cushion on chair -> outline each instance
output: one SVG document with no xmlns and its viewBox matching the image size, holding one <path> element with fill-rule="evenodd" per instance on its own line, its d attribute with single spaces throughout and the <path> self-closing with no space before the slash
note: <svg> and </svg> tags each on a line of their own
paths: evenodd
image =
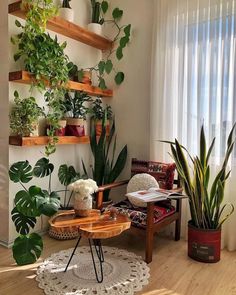
<svg viewBox="0 0 236 295">
<path fill-rule="evenodd" d="M 174 179 L 175 167 L 176 169 L 175 163 L 170 163 L 170 164 L 158 162 L 150 161 L 143 161 L 135 159 L 132 159 L 131 174 L 134 175 L 140 173 L 147 173 L 151 175 L 158 181 L 160 188 L 167 189 L 169 189 L 168 190 L 173 188 Z"/>
<path fill-rule="evenodd" d="M 129 193 L 138 191 L 143 190 L 147 190 L 151 188 L 159 188 L 159 187 L 158 183 L 154 177 L 148 174 L 144 173 L 140 173 L 133 176 L 128 183 L 127 188 L 127 193 Z M 129 201 L 134 205 L 132 206 L 141 207 L 147 207 L 147 203 L 144 202 L 136 199 L 136 198 L 130 196 L 128 197 Z"/>
<path fill-rule="evenodd" d="M 120 213 L 128 215 L 131 220 L 133 226 L 135 226 L 141 228 L 145 228 L 147 223 L 147 208 L 142 207 L 135 207 L 130 203 L 128 199 L 125 200 L 120 202 L 113 205 L 117 210 Z M 163 201 L 165 202 L 158 202 L 154 209 L 154 223 L 158 223 L 159 222 L 168 216 L 172 215 L 175 211 L 175 207 L 171 205 L 172 204 L 168 201 Z"/>
</svg>

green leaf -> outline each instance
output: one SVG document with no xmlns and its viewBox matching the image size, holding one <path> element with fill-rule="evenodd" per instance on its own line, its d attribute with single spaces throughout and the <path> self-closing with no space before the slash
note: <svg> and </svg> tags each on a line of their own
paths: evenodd
<svg viewBox="0 0 236 295">
<path fill-rule="evenodd" d="M 106 11 L 107 13 L 108 7 L 109 6 L 107 1 L 102 1 L 101 6 L 102 11 L 105 15 Z"/>
<path fill-rule="evenodd" d="M 105 70 L 107 74 L 111 74 L 109 73 L 111 72 L 113 68 L 113 64 L 111 60 L 107 60 L 106 64 L 105 65 Z"/>
<path fill-rule="evenodd" d="M 15 25 L 20 28 L 21 27 L 22 27 L 21 23 L 17 20 L 15 20 Z"/>
<path fill-rule="evenodd" d="M 83 70 L 79 70 L 78 73 L 78 81 L 81 82 L 84 76 L 84 74 Z"/>
<path fill-rule="evenodd" d="M 117 85 L 120 85 L 124 80 L 125 76 L 123 72 L 118 72 L 115 77 L 115 81 Z"/>
<path fill-rule="evenodd" d="M 42 239 L 38 234 L 34 233 L 33 233 L 29 235 L 22 235 L 15 239 L 14 244 L 12 249 L 13 251 L 13 256 L 15 260 L 18 265 L 24 265 L 31 264 L 37 261 L 41 254 L 43 249 L 43 243 Z"/>
<path fill-rule="evenodd" d="M 33 217 L 26 216 L 17 210 L 17 207 L 15 207 L 11 212 L 12 217 L 12 221 L 14 222 L 16 229 L 17 232 L 23 235 L 29 234 L 30 228 L 34 228 L 34 227 L 36 223 L 36 219 L 37 218 Z"/>
<path fill-rule="evenodd" d="M 113 18 L 117 20 L 120 19 L 123 15 L 123 10 L 118 9 L 120 8 L 115 8 L 112 13 Z"/>
<path fill-rule="evenodd" d="M 105 68 L 105 62 L 104 61 L 100 61 L 98 65 L 99 73 L 101 75 L 103 75 Z"/>
<path fill-rule="evenodd" d="M 206 142 L 205 137 L 204 128 L 202 125 L 200 136 L 200 159 L 203 169 L 205 168 L 206 160 Z"/>
<path fill-rule="evenodd" d="M 40 216 L 41 213 L 38 207 L 37 198 L 37 197 L 41 198 L 42 196 L 42 192 L 40 188 L 35 186 L 31 186 L 29 190 L 29 191 L 22 190 L 17 192 L 17 193 L 14 200 L 18 211 L 25 216 L 34 217 Z"/>
<path fill-rule="evenodd" d="M 68 166 L 65 164 L 59 167 L 58 173 L 58 177 L 61 184 L 67 186 L 74 181 L 77 176 L 78 178 L 78 175 L 73 166 Z"/>
<path fill-rule="evenodd" d="M 125 164 L 126 164 L 127 156 L 127 145 L 125 145 L 121 151 L 118 156 L 115 164 L 114 167 L 110 173 L 109 178 L 109 183 L 114 182 L 120 174 L 124 168 Z"/>
<path fill-rule="evenodd" d="M 123 48 L 119 46 L 116 51 L 116 56 L 118 60 L 121 60 L 123 57 Z"/>
<path fill-rule="evenodd" d="M 131 29 L 131 24 L 127 25 L 124 29 L 124 32 L 127 38 L 128 37 L 129 38 L 130 37 Z"/>
<path fill-rule="evenodd" d="M 28 183 L 33 177 L 33 175 L 32 168 L 28 161 L 22 161 L 12 164 L 9 170 L 9 174 L 11 181 L 15 182 L 16 184 L 17 182 Z"/>
<path fill-rule="evenodd" d="M 129 42 L 129 38 L 126 36 L 125 36 L 121 38 L 120 41 L 120 46 L 121 48 L 125 48 L 128 42 Z"/>
<path fill-rule="evenodd" d="M 57 193 L 56 192 L 52 192 L 49 196 L 49 193 L 48 192 L 44 190 L 43 193 L 43 198 L 40 199 L 38 205 L 41 212 L 43 214 L 49 217 L 50 217 L 56 213 L 60 207 L 60 199 Z"/>
<path fill-rule="evenodd" d="M 46 158 L 42 158 L 38 160 L 34 167 L 33 172 L 36 177 L 40 177 L 41 178 L 49 175 L 53 172 L 54 168 L 54 165 L 48 161 L 50 160 Z"/>
<path fill-rule="evenodd" d="M 98 86 L 103 90 L 107 89 L 107 88 L 104 78 L 100 77 L 99 78 L 99 85 Z"/>
</svg>

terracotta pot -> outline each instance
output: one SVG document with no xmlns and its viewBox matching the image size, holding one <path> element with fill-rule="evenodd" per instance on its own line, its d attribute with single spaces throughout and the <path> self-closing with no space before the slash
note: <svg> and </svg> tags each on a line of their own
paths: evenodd
<svg viewBox="0 0 236 295">
<path fill-rule="evenodd" d="M 214 263 L 219 261 L 220 260 L 221 248 L 221 229 L 201 229 L 197 228 L 192 225 L 191 221 L 189 221 L 188 226 L 188 256 L 195 260 L 202 262 L 210 263 Z"/>
<path fill-rule="evenodd" d="M 88 24 L 88 30 L 94 33 L 102 36 L 103 35 L 102 32 L 102 25 L 101 25 L 97 23 L 92 23 Z"/>
<path fill-rule="evenodd" d="M 85 136 L 85 125 L 86 121 L 82 119 L 74 118 L 67 118 L 66 135 L 69 136 L 75 136 L 80 137 Z"/>
<path fill-rule="evenodd" d="M 59 9 L 59 16 L 64 19 L 68 21 L 73 22 L 74 20 L 74 11 L 72 9 L 68 8 L 62 8 L 64 7 L 60 8 Z"/>
<path fill-rule="evenodd" d="M 78 82 L 85 84 L 91 85 L 92 83 L 91 78 L 92 80 L 92 72 L 90 71 L 83 71 L 83 78 Z"/>
<path fill-rule="evenodd" d="M 96 132 L 96 136 L 101 136 L 102 130 L 102 120 L 97 120 L 95 126 Z M 110 132 L 110 124 L 109 120 L 107 120 L 106 125 L 106 136 L 109 136 Z"/>
</svg>

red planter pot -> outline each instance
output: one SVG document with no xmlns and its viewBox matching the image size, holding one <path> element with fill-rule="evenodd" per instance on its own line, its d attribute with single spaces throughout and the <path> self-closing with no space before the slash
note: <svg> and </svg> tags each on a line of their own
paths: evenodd
<svg viewBox="0 0 236 295">
<path fill-rule="evenodd" d="M 195 260 L 202 262 L 210 263 L 214 263 L 219 261 L 220 260 L 221 248 L 221 229 L 214 230 L 208 229 L 200 229 L 193 226 L 190 221 L 188 224 L 188 256 Z"/>
<path fill-rule="evenodd" d="M 85 136 L 85 121 L 83 119 L 67 118 L 66 135 L 69 136 L 75 136 L 80 137 Z"/>
</svg>

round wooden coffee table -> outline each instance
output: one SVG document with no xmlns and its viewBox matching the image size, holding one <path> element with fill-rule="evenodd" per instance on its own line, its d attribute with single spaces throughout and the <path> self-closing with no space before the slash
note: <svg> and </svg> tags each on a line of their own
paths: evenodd
<svg viewBox="0 0 236 295">
<path fill-rule="evenodd" d="M 131 222 L 129 218 L 125 215 L 117 213 L 118 214 L 112 214 L 108 211 L 103 214 L 101 214 L 99 210 L 92 210 L 88 217 L 75 217 L 72 210 L 67 218 L 62 220 L 58 220 L 58 222 L 54 222 L 54 226 L 60 228 L 72 227 L 76 227 L 79 232 L 79 236 L 78 240 L 66 266 L 65 271 L 66 272 L 68 268 L 72 258 L 77 248 L 82 237 L 88 238 L 94 269 L 97 281 L 100 283 L 103 281 L 103 266 L 104 258 L 101 241 L 103 239 L 111 238 L 120 234 L 124 231 L 130 228 Z M 95 261 L 95 256 L 96 254 L 98 258 L 100 269 L 100 276 L 99 276 Z M 95 254 L 94 256 L 94 252 L 93 247 L 95 250 Z"/>
</svg>

